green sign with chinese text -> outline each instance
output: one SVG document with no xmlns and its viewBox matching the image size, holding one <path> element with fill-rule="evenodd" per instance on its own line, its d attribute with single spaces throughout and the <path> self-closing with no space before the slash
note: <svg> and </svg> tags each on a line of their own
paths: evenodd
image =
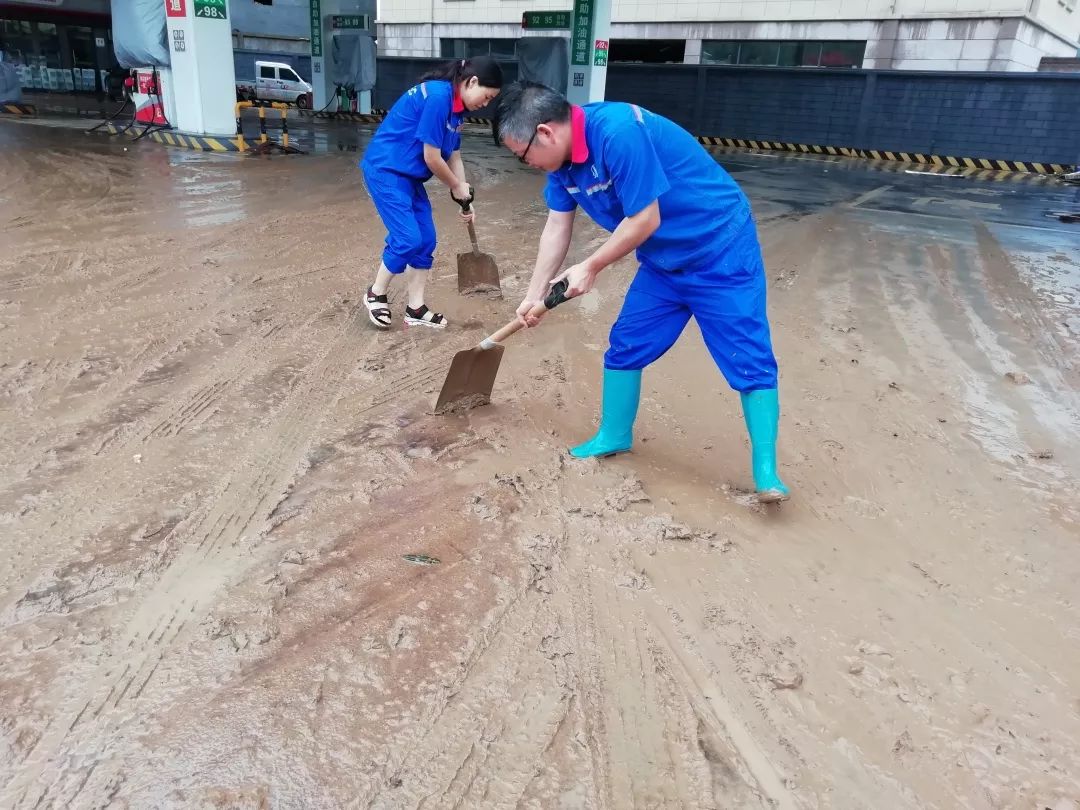
<svg viewBox="0 0 1080 810">
<path fill-rule="evenodd" d="M 589 65 L 592 46 L 592 39 L 594 7 L 593 0 L 575 0 L 573 14 L 571 48 L 571 65 Z"/>
<path fill-rule="evenodd" d="M 194 16 L 197 18 L 204 18 L 222 20 L 227 20 L 227 5 L 226 0 L 194 0 Z"/>
<path fill-rule="evenodd" d="M 321 36 L 322 32 L 321 4 L 320 0 L 310 0 L 310 25 L 311 33 L 310 37 L 311 47 L 311 55 L 314 57 L 322 57 L 323 53 Z"/>
</svg>

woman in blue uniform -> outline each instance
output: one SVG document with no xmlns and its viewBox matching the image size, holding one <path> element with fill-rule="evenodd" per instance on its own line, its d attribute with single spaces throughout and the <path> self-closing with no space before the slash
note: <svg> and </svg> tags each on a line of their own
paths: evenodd
<svg viewBox="0 0 1080 810">
<path fill-rule="evenodd" d="M 454 200 L 464 201 L 472 198 L 460 154 L 460 129 L 464 112 L 483 108 L 499 94 L 503 79 L 499 65 L 488 56 L 451 62 L 428 74 L 395 103 L 368 146 L 361 164 L 366 186 L 388 233 L 376 279 L 366 291 L 365 302 L 371 322 L 386 330 L 393 324 L 387 294 L 392 277 L 405 273 L 407 284 L 406 325 L 422 325 L 441 329 L 447 327 L 447 318 L 425 306 L 424 292 L 437 241 L 431 206 L 423 184 L 433 176 L 449 188 Z M 472 221 L 474 213 L 461 213 L 464 221 Z"/>
</svg>

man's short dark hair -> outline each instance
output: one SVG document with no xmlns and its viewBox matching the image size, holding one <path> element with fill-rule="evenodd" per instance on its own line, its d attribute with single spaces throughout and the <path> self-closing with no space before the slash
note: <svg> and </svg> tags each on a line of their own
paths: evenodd
<svg viewBox="0 0 1080 810">
<path fill-rule="evenodd" d="M 496 112 L 492 125 L 492 132 L 495 143 L 500 146 L 506 137 L 522 142 L 529 141 L 540 124 L 566 122 L 570 117 L 571 105 L 564 96 L 551 88 L 536 82 L 520 81 L 503 88 L 498 98 Z"/>
</svg>

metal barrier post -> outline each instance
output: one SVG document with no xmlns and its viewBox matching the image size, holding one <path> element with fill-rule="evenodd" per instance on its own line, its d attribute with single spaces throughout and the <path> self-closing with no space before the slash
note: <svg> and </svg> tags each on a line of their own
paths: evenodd
<svg viewBox="0 0 1080 810">
<path fill-rule="evenodd" d="M 251 102 L 247 101 L 242 101 L 235 104 L 236 127 L 238 147 L 240 151 L 246 151 L 246 147 L 245 140 L 242 129 L 242 124 L 241 113 L 242 109 L 252 106 Z"/>
<path fill-rule="evenodd" d="M 288 105 L 281 103 L 274 103 L 272 106 L 280 111 L 281 117 L 282 134 L 281 145 L 282 149 L 287 151 L 289 148 L 289 136 L 287 122 Z"/>
</svg>

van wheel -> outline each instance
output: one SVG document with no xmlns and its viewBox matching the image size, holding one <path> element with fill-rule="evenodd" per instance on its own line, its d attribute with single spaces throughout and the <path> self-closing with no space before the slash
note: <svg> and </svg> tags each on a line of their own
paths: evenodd
<svg viewBox="0 0 1080 810">
<path fill-rule="evenodd" d="M 308 102 L 307 95 L 305 94 L 297 97 L 296 104 L 299 109 L 308 109 Z"/>
</svg>

